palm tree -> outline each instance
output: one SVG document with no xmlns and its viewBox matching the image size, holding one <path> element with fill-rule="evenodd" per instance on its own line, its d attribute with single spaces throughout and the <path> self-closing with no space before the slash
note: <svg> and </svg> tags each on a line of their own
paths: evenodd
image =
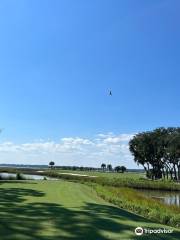
<svg viewBox="0 0 180 240">
<path fill-rule="evenodd" d="M 125 166 L 121 166 L 120 169 L 123 174 L 126 170 L 127 170 Z"/>
<path fill-rule="evenodd" d="M 121 166 L 116 166 L 115 169 L 116 172 L 120 172 L 121 170 Z"/>
<path fill-rule="evenodd" d="M 55 164 L 55 162 L 51 161 L 50 163 L 49 161 L 49 165 L 52 169 Z"/>
<path fill-rule="evenodd" d="M 112 171 L 112 166 L 113 165 L 109 164 L 107 166 L 108 171 Z"/>
<path fill-rule="evenodd" d="M 106 169 L 106 165 L 107 164 L 103 163 L 101 165 L 102 170 L 104 171 Z"/>
</svg>

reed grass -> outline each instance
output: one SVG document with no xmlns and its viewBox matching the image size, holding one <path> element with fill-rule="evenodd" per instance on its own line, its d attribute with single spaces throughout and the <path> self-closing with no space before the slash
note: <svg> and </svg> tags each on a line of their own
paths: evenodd
<svg viewBox="0 0 180 240">
<path fill-rule="evenodd" d="M 92 185 L 94 189 L 100 197 L 109 202 L 124 209 L 140 215 L 154 221 L 164 224 L 176 227 L 180 227 L 180 208 L 174 205 L 167 205 L 163 203 L 153 199 L 151 199 L 138 192 L 138 191 L 133 189 L 121 187 L 121 188 L 105 186 L 100 185 L 96 184 L 92 184 Z"/>
</svg>

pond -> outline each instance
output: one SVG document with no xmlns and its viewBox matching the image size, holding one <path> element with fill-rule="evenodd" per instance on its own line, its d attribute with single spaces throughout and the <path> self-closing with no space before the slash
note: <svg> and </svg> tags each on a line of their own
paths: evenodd
<svg viewBox="0 0 180 240">
<path fill-rule="evenodd" d="M 175 205 L 179 207 L 180 207 L 180 192 L 176 191 L 167 191 L 151 190 L 138 190 L 141 192 L 146 196 L 154 199 L 157 200 L 161 201 L 166 204 L 171 205 Z"/>
<path fill-rule="evenodd" d="M 46 177 L 47 180 L 58 180 L 55 178 L 48 177 L 44 176 L 38 175 L 25 174 L 21 174 L 26 178 L 32 180 L 43 180 L 44 178 L 45 177 Z M 2 173 L 4 172 L 0 173 L 0 176 L 4 177 L 4 178 L 12 176 L 12 177 L 16 177 L 16 174 L 14 173 Z"/>
</svg>

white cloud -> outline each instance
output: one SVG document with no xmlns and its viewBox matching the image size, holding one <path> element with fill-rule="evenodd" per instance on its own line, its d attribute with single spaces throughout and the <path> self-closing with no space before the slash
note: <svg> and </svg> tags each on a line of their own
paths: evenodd
<svg viewBox="0 0 180 240">
<path fill-rule="evenodd" d="M 120 134 L 122 135 L 114 136 L 105 136 L 104 138 L 104 142 L 110 144 L 117 144 L 122 142 L 126 142 L 130 140 L 134 135 L 132 134 Z"/>
<path fill-rule="evenodd" d="M 41 139 L 34 142 L 18 144 L 11 142 L 6 142 L 0 143 L 0 163 L 12 163 L 35 164 L 48 164 L 49 161 L 53 159 L 57 165 L 72 165 L 95 166 L 100 166 L 101 162 L 110 163 L 113 165 L 125 165 L 130 168 L 137 167 L 133 161 L 128 146 L 128 142 L 133 136 L 133 134 L 122 134 L 116 135 L 112 133 L 102 134 L 102 133 L 97 135 L 91 139 L 76 137 L 61 138 L 60 141 L 56 142 L 48 140 L 44 141 Z"/>
</svg>

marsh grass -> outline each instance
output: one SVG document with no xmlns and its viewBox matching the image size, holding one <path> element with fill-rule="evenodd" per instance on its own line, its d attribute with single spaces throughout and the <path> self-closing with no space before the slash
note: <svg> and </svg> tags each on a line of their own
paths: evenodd
<svg viewBox="0 0 180 240">
<path fill-rule="evenodd" d="M 138 189 L 160 190 L 171 191 L 180 191 L 180 184 L 177 183 L 172 181 L 168 181 L 160 180 L 154 181 L 146 179 L 142 179 L 124 178 L 120 179 L 114 178 L 110 179 L 103 179 L 98 182 L 102 181 L 102 184 L 105 185 L 117 187 L 126 187 Z"/>
<path fill-rule="evenodd" d="M 93 187 L 99 196 L 105 200 L 118 206 L 122 208 L 138 214 L 151 220 L 168 225 L 176 227 L 180 227 L 180 208 L 174 205 L 170 206 L 156 200 L 147 197 L 137 191 L 133 189 L 121 187 L 121 188 L 105 186 L 94 184 Z"/>
</svg>

